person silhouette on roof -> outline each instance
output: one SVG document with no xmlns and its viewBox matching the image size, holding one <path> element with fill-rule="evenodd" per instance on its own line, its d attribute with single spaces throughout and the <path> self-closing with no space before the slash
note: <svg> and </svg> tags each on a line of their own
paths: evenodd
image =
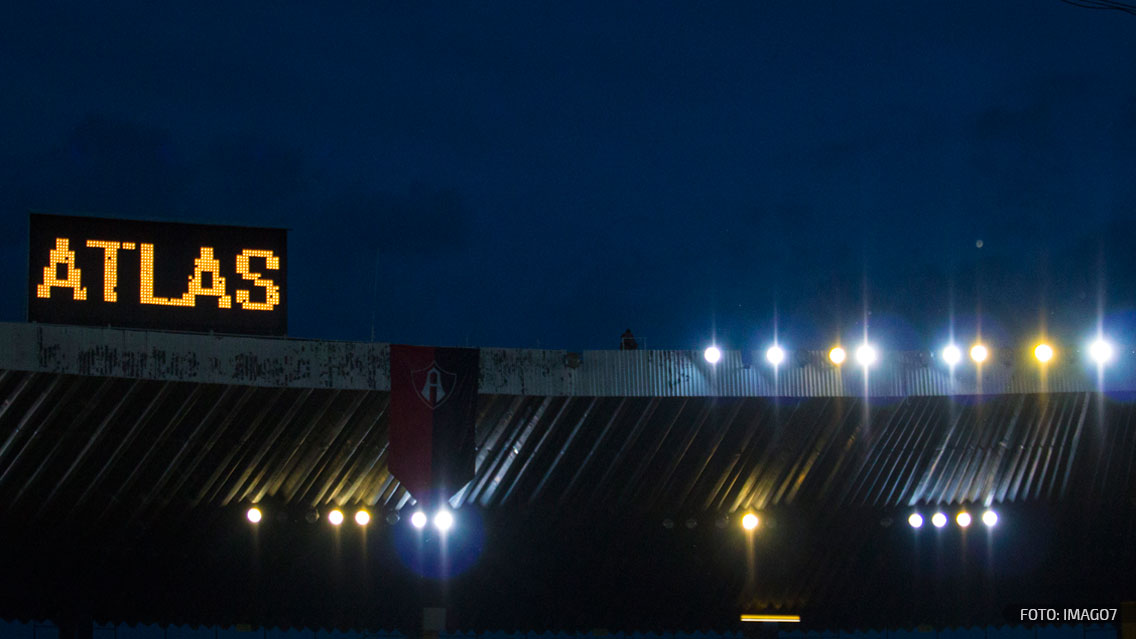
<svg viewBox="0 0 1136 639">
<path fill-rule="evenodd" d="M 629 327 L 621 336 L 620 350 L 638 350 L 638 344 Z"/>
</svg>

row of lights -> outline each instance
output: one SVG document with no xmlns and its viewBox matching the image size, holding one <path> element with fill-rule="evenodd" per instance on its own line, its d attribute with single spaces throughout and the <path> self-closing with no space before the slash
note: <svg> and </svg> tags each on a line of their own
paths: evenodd
<svg viewBox="0 0 1136 639">
<path fill-rule="evenodd" d="M 1088 346 L 1088 352 L 1091 359 L 1099 365 L 1103 365 L 1113 358 L 1115 350 L 1110 342 L 1102 338 L 1094 341 Z M 877 349 L 869 343 L 864 343 L 855 349 L 855 361 L 862 366 L 867 367 L 877 362 L 879 357 Z M 962 362 L 962 351 L 956 344 L 949 344 L 941 352 L 943 361 L 952 367 Z M 1049 363 L 1055 356 L 1056 350 L 1049 343 L 1039 343 L 1033 350 L 1034 357 L 1041 363 Z M 977 365 L 984 362 L 990 357 L 990 349 L 980 342 L 972 345 L 968 352 L 970 357 Z M 786 357 L 786 351 L 780 346 L 775 344 L 767 349 L 765 355 L 767 361 L 775 367 L 783 363 Z M 847 352 L 840 346 L 835 346 L 829 352 L 828 356 L 830 361 L 837 366 L 841 365 L 847 360 Z M 712 345 L 704 350 L 704 358 L 711 364 L 716 364 L 722 359 L 722 351 L 716 346 Z"/>
<path fill-rule="evenodd" d="M 998 523 L 998 516 L 995 511 L 988 509 L 983 512 L 981 519 L 982 523 L 988 528 L 992 528 Z M 972 517 L 969 512 L 963 510 L 956 514 L 955 521 L 960 528 L 966 528 L 970 526 L 972 522 Z M 946 514 L 940 511 L 935 513 L 931 516 L 931 524 L 937 528 L 943 528 L 948 523 L 948 518 Z M 918 529 L 922 527 L 924 523 L 924 518 L 920 513 L 916 512 L 911 514 L 908 518 L 909 525 L 914 529 Z"/>
<path fill-rule="evenodd" d="M 435 514 L 433 520 L 435 528 L 444 533 L 450 530 L 455 522 L 453 514 L 448 509 L 439 509 Z M 327 519 L 330 524 L 337 527 L 343 524 L 345 520 L 345 513 L 339 509 L 333 509 L 327 515 Z M 354 521 L 359 527 L 366 527 L 371 521 L 371 514 L 365 509 L 359 509 L 355 512 Z M 260 507 L 252 506 L 246 512 L 246 519 L 253 524 L 259 524 L 262 520 L 264 515 Z M 428 516 L 420 510 L 411 515 L 411 525 L 418 529 L 423 529 L 428 522 Z M 313 519 L 309 514 L 309 523 L 315 523 L 318 519 L 318 513 Z M 396 516 L 391 523 L 397 522 Z"/>
</svg>

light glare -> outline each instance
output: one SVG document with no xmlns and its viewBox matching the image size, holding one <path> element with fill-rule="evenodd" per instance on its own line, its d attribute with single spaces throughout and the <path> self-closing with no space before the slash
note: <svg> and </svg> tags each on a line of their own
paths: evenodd
<svg viewBox="0 0 1136 639">
<path fill-rule="evenodd" d="M 956 522 L 960 527 L 964 528 L 968 527 L 971 523 L 972 519 L 970 514 L 966 511 L 962 511 L 957 514 L 956 518 Z"/>
<path fill-rule="evenodd" d="M 248 521 L 255 524 L 260 522 L 263 516 L 261 510 L 256 507 L 252 507 L 247 510 L 246 516 Z"/>
<path fill-rule="evenodd" d="M 715 346 L 710 346 L 704 350 L 704 357 L 708 363 L 715 364 L 719 362 L 722 354 L 719 348 Z"/>
<path fill-rule="evenodd" d="M 742 614 L 739 621 L 746 622 L 784 623 L 799 623 L 801 620 L 799 615 L 785 614 Z"/>
<path fill-rule="evenodd" d="M 442 509 L 435 514 L 434 520 L 434 524 L 437 529 L 442 532 L 445 532 L 452 528 L 454 521 L 453 515 L 447 510 Z"/>
<path fill-rule="evenodd" d="M 955 344 L 951 344 L 943 349 L 942 355 L 943 359 L 948 365 L 953 366 L 959 363 L 963 357 L 961 351 Z"/>
<path fill-rule="evenodd" d="M 836 346 L 829 351 L 829 358 L 832 363 L 839 365 L 845 361 L 846 357 L 846 353 L 844 349 L 838 346 Z"/>
<path fill-rule="evenodd" d="M 989 354 L 987 347 L 980 343 L 976 343 L 970 350 L 970 358 L 977 363 L 982 363 L 988 358 Z"/>
<path fill-rule="evenodd" d="M 746 513 L 742 519 L 742 525 L 745 530 L 750 531 L 756 529 L 759 524 L 759 519 L 757 515 L 753 513 Z"/>
<path fill-rule="evenodd" d="M 328 515 L 328 521 L 334 526 L 338 526 L 342 524 L 344 520 L 344 515 L 342 511 L 338 509 L 333 509 Z"/>
<path fill-rule="evenodd" d="M 427 517 L 425 513 L 421 511 L 416 511 L 412 516 L 410 521 L 413 526 L 418 529 L 424 528 L 427 522 Z"/>
<path fill-rule="evenodd" d="M 775 345 L 769 348 L 766 352 L 766 358 L 768 362 L 774 366 L 777 366 L 783 362 L 785 357 L 784 351 L 779 346 Z"/>
<path fill-rule="evenodd" d="M 983 524 L 988 527 L 992 527 L 996 525 L 998 520 L 998 516 L 996 512 L 992 510 L 987 510 L 983 513 L 982 518 Z"/>
<path fill-rule="evenodd" d="M 916 529 L 920 528 L 923 524 L 923 520 L 922 516 L 918 513 L 913 513 L 908 517 L 908 522 L 911 527 Z"/>
<path fill-rule="evenodd" d="M 1112 359 L 1114 352 L 1113 346 L 1107 341 L 1101 338 L 1099 338 L 1090 345 L 1090 355 L 1095 362 L 1099 364 L 1105 363 Z"/>
<path fill-rule="evenodd" d="M 1034 355 L 1040 362 L 1045 363 L 1049 362 L 1053 358 L 1054 352 L 1053 348 L 1049 345 L 1045 343 L 1041 343 L 1036 346 L 1034 350 Z"/>
<path fill-rule="evenodd" d="M 365 510 L 359 509 L 355 514 L 354 518 L 356 523 L 360 526 L 365 526 L 370 523 L 371 517 L 369 513 Z"/>
<path fill-rule="evenodd" d="M 878 358 L 878 354 L 875 348 L 870 345 L 865 343 L 858 347 L 856 351 L 856 359 L 859 364 L 866 367 L 875 363 Z"/>
<path fill-rule="evenodd" d="M 947 518 L 945 514 L 941 512 L 936 512 L 932 517 L 932 524 L 937 528 L 941 528 L 947 524 Z"/>
</svg>

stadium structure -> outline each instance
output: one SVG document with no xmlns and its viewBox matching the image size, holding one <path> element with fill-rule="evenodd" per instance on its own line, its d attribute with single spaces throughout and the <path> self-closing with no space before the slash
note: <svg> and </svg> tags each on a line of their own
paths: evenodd
<svg viewBox="0 0 1136 639">
<path fill-rule="evenodd" d="M 448 533 L 410 523 L 418 505 L 387 469 L 391 345 L 29 324 L 0 324 L 0 618 L 61 620 L 80 637 L 93 620 L 189 624 L 422 629 L 423 609 L 444 609 L 449 629 L 671 629 L 739 631 L 743 614 L 800 615 L 802 628 L 937 628 L 1026 622 L 1009 617 L 1022 607 L 1095 608 L 1136 600 L 1136 380 L 1127 354 L 1101 375 L 1068 357 L 1045 369 L 998 353 L 982 368 L 948 369 L 927 352 L 882 353 L 876 366 L 833 365 L 824 352 L 798 351 L 774 368 L 754 353 L 728 352 L 714 365 L 695 352 L 480 349 L 475 477 L 448 501 L 456 522 Z M 360 508 L 371 515 L 366 527 L 352 521 Z M 327 520 L 336 508 L 347 517 L 338 527 Z M 741 527 L 747 513 L 757 518 L 753 531 Z"/>
</svg>

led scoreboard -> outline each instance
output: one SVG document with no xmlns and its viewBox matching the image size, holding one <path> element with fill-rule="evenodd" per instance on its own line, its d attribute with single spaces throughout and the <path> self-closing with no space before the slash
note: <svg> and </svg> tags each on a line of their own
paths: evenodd
<svg viewBox="0 0 1136 639">
<path fill-rule="evenodd" d="M 28 320 L 37 322 L 271 335 L 287 334 L 286 294 L 286 230 L 278 229 L 134 221 L 87 217 L 30 214 Z"/>
</svg>

